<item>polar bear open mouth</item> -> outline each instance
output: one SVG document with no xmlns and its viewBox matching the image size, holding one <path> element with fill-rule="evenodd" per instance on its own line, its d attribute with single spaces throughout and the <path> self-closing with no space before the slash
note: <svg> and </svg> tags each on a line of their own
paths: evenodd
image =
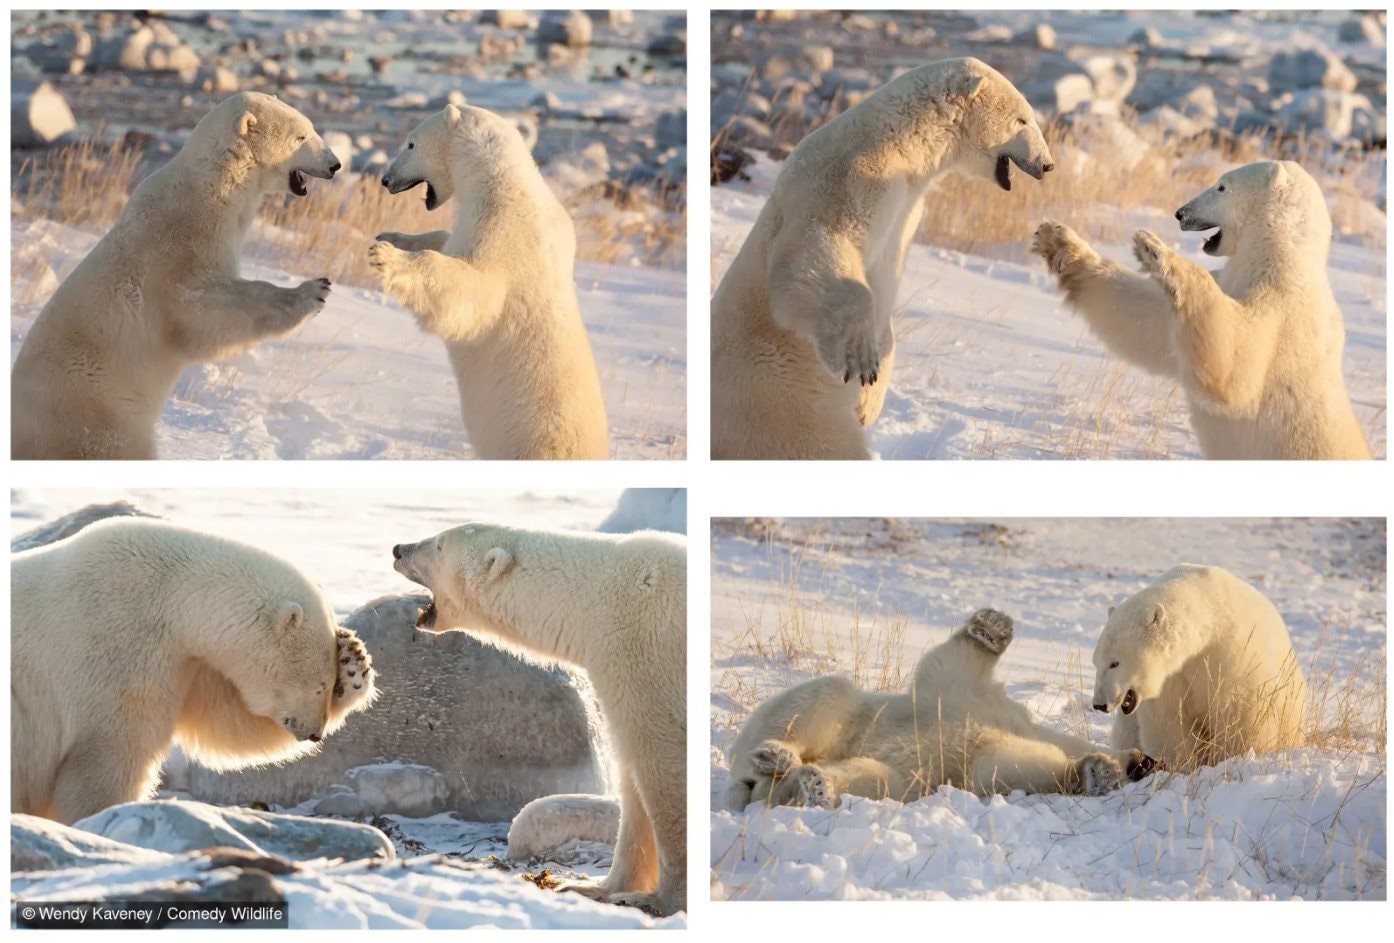
<svg viewBox="0 0 1394 943">
<path fill-rule="evenodd" d="M 434 627 L 437 619 L 438 613 L 435 601 L 431 599 L 428 605 L 419 611 L 415 625 L 419 628 L 429 629 Z"/>
<path fill-rule="evenodd" d="M 1185 217 L 1180 220 L 1180 227 L 1183 231 L 1192 232 L 1202 232 L 1210 230 L 1215 230 L 1203 243 L 1202 249 L 1206 254 L 1215 255 L 1219 249 L 1223 234 L 1223 230 L 1218 224 L 1199 219 Z M 1186 208 L 1183 207 L 1178 216 L 1186 212 Z"/>
<path fill-rule="evenodd" d="M 1043 172 L 1034 170 L 1024 164 L 1014 156 L 1005 153 L 999 155 L 996 162 L 994 173 L 994 178 L 999 187 L 1005 191 L 1010 191 L 1012 187 L 1012 175 L 1011 168 L 1013 164 L 1036 179 L 1042 179 Z"/>
<path fill-rule="evenodd" d="M 289 189 L 292 194 L 296 196 L 303 196 L 307 195 L 306 180 L 307 175 L 303 172 L 298 170 L 291 170 L 289 173 Z"/>
<path fill-rule="evenodd" d="M 1138 702 L 1138 697 L 1134 689 L 1128 689 L 1120 705 L 1121 712 L 1125 715 L 1129 715 L 1137 708 Z"/>
</svg>

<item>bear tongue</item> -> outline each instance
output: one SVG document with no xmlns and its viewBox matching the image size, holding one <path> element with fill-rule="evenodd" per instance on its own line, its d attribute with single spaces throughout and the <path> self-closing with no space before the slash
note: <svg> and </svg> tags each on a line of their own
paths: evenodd
<svg viewBox="0 0 1394 943">
<path fill-rule="evenodd" d="M 304 196 L 308 193 L 305 183 L 306 179 L 305 174 L 297 170 L 292 170 L 289 174 L 289 188 L 291 193 L 297 196 Z"/>
</svg>

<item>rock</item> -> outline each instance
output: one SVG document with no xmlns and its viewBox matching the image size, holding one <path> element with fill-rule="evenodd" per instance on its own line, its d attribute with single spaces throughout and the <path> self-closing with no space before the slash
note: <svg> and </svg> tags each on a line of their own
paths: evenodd
<svg viewBox="0 0 1394 943">
<path fill-rule="evenodd" d="M 1144 49 L 1152 50 L 1160 48 L 1165 44 L 1164 38 L 1155 28 L 1149 26 L 1139 29 L 1128 38 L 1129 43 Z"/>
<path fill-rule="evenodd" d="M 1334 52 L 1324 46 L 1316 45 L 1299 51 L 1276 53 L 1270 61 L 1268 76 L 1269 84 L 1275 93 L 1308 89 L 1323 88 L 1352 93 L 1358 85 L 1356 76 Z"/>
<path fill-rule="evenodd" d="M 1095 96 L 1113 102 L 1122 102 L 1133 90 L 1137 82 L 1137 70 L 1135 62 L 1129 57 L 1110 55 L 1094 55 L 1080 60 L 1080 65 L 1093 82 Z"/>
<path fill-rule="evenodd" d="M 1057 33 L 1049 24 L 1038 24 L 1011 37 L 1010 44 L 1043 50 L 1054 50 L 1057 45 Z"/>
<path fill-rule="evenodd" d="M 770 102 L 762 96 L 752 91 L 729 88 L 723 90 L 713 99 L 711 107 L 711 118 L 714 131 L 723 126 L 732 118 L 738 115 L 747 115 L 758 120 L 766 120 L 770 112 Z"/>
<path fill-rule="evenodd" d="M 56 870 L 112 864 L 133 864 L 159 862 L 168 859 L 166 854 L 133 846 L 36 816 L 14 813 L 11 817 L 11 871 L 15 873 Z"/>
<path fill-rule="evenodd" d="M 1274 127 L 1288 134 L 1319 134 L 1335 141 L 1354 136 L 1358 128 L 1364 140 L 1372 140 L 1380 125 L 1381 118 L 1367 96 L 1324 88 L 1303 90 L 1291 93 L 1279 99 L 1271 121 Z"/>
<path fill-rule="evenodd" d="M 425 92 L 417 90 L 408 90 L 388 99 L 382 104 L 386 107 L 396 109 L 420 109 L 429 107 L 429 99 Z"/>
<path fill-rule="evenodd" d="M 659 35 L 650 40 L 646 48 L 647 55 L 657 57 L 674 57 L 686 55 L 686 31 L 675 31 Z"/>
<path fill-rule="evenodd" d="M 78 821 L 73 827 L 130 845 L 173 854 L 223 847 L 298 861 L 332 858 L 348 860 L 396 858 L 392 842 L 378 829 L 355 823 L 217 806 L 183 800 L 171 799 L 120 804 Z"/>
<path fill-rule="evenodd" d="M 662 150 L 685 146 L 687 138 L 687 113 L 686 109 L 664 111 L 658 115 L 655 124 L 655 146 Z"/>
<path fill-rule="evenodd" d="M 507 858 L 518 861 L 550 857 L 570 841 L 590 841 L 614 846 L 618 834 L 619 805 L 616 799 L 595 795 L 554 795 L 536 799 L 523 808 L 513 820 L 509 828 Z"/>
<path fill-rule="evenodd" d="M 371 709 L 354 715 L 343 728 L 325 741 L 323 750 L 286 766 L 219 772 L 193 765 L 189 772 L 189 792 L 195 799 L 243 806 L 255 801 L 287 807 L 326 795 L 334 785 L 346 785 L 348 770 L 385 762 L 420 765 L 441 772 L 449 791 L 445 807 L 470 821 L 509 821 L 524 804 L 542 795 L 566 792 L 603 792 L 607 774 L 601 720 L 587 679 L 560 668 L 543 668 L 459 632 L 432 634 L 415 630 L 416 613 L 428 603 L 427 596 L 383 596 L 342 619 L 340 623 L 356 632 L 373 655 L 380 697 Z"/>
<path fill-rule="evenodd" d="M 543 112 L 554 112 L 559 111 L 563 107 L 561 99 L 552 90 L 548 90 L 541 93 L 534 98 L 530 104 L 530 107 Z"/>
<path fill-rule="evenodd" d="M 838 68 L 825 71 L 819 77 L 817 92 L 820 98 L 826 101 L 831 101 L 840 95 L 846 97 L 854 93 L 866 93 L 878 87 L 879 82 L 868 70 L 859 68 Z"/>
<path fill-rule="evenodd" d="M 574 137 L 569 131 L 547 137 L 536 150 L 536 159 L 545 166 L 546 176 L 551 180 L 559 183 L 564 190 L 578 190 L 603 181 L 609 177 L 611 168 L 608 152 L 601 141 L 592 141 L 577 149 L 574 145 Z"/>
<path fill-rule="evenodd" d="M 1060 76 L 1054 79 L 1037 81 L 1024 85 L 1021 90 L 1023 94 L 1034 107 L 1057 114 L 1068 112 L 1093 99 L 1094 93 L 1093 83 L 1087 75 L 1082 73 L 1074 73 Z"/>
<path fill-rule="evenodd" d="M 391 155 L 385 150 L 380 148 L 355 150 L 354 160 L 350 167 L 353 172 L 378 176 L 388 165 L 391 161 Z"/>
<path fill-rule="evenodd" d="M 712 65 L 712 81 L 717 87 L 730 86 L 743 86 L 751 80 L 752 68 L 748 63 L 730 62 Z"/>
<path fill-rule="evenodd" d="M 554 44 L 572 48 L 587 47 L 591 45 L 593 29 L 590 17 L 580 11 L 571 11 L 564 14 L 550 15 L 542 21 L 538 29 L 537 39 L 540 45 Z"/>
<path fill-rule="evenodd" d="M 1014 35 L 1010 27 L 1003 24 L 991 24 L 968 33 L 965 37 L 967 41 L 986 43 L 1006 43 L 1013 41 Z"/>
<path fill-rule="evenodd" d="M 465 108 L 468 103 L 467 98 L 462 92 L 452 89 L 444 94 L 431 99 L 426 103 L 425 107 L 431 110 L 442 110 L 448 105 L 454 105 L 458 108 Z"/>
<path fill-rule="evenodd" d="M 773 150 L 776 146 L 773 133 L 767 125 L 751 117 L 738 115 L 732 118 L 719 132 L 718 137 L 723 145 L 763 150 Z"/>
<path fill-rule="evenodd" d="M 665 489 L 631 488 L 623 492 L 615 509 L 596 529 L 603 533 L 628 533 L 640 530 L 656 530 L 680 534 L 686 534 L 686 491 L 682 489 Z"/>
<path fill-rule="evenodd" d="M 385 763 L 356 767 L 345 772 L 345 779 L 354 791 L 360 807 L 381 814 L 397 814 L 416 818 L 432 816 L 449 810 L 450 789 L 445 776 L 435 769 L 421 764 Z"/>
<path fill-rule="evenodd" d="M 537 27 L 537 17 L 525 11 L 515 10 L 495 10 L 493 11 L 484 11 L 480 17 L 479 24 L 496 26 L 502 29 L 517 30 L 529 30 Z"/>
<path fill-rule="evenodd" d="M 352 167 L 355 150 L 353 140 L 349 134 L 341 131 L 328 130 L 321 133 L 321 137 L 325 144 L 335 155 L 343 167 Z"/>
<path fill-rule="evenodd" d="M 834 51 L 831 46 L 823 45 L 810 45 L 802 48 L 799 52 L 798 61 L 811 72 L 824 72 L 834 67 Z"/>
<path fill-rule="evenodd" d="M 1384 48 L 1386 44 L 1386 37 L 1384 28 L 1375 16 L 1366 14 L 1354 16 L 1341 24 L 1338 33 L 1338 38 L 1341 42 L 1354 43 L 1363 43 L 1379 48 Z"/>
<path fill-rule="evenodd" d="M 1119 116 L 1116 103 L 1106 103 L 1102 109 L 1091 103 L 1060 117 L 1061 125 L 1071 131 L 1075 146 L 1096 158 L 1127 170 L 1133 169 L 1147 157 L 1150 150 L 1148 143 L 1135 132 L 1130 125 Z"/>
<path fill-rule="evenodd" d="M 189 79 L 196 74 L 200 64 L 199 56 L 163 23 L 155 22 L 105 39 L 95 44 L 92 56 L 92 66 L 102 69 L 115 69 L 138 72 L 176 72 Z"/>
<path fill-rule="evenodd" d="M 11 147 L 32 148 L 48 146 L 76 128 L 75 119 L 63 95 L 46 81 L 37 81 L 20 76 L 13 76 L 11 95 Z"/>
<path fill-rule="evenodd" d="M 193 83 L 196 87 L 206 92 L 225 96 L 235 93 L 239 90 L 240 84 L 236 74 L 224 67 L 204 66 L 198 70 L 194 78 Z"/>
<path fill-rule="evenodd" d="M 614 10 L 595 10 L 587 11 L 591 18 L 605 23 L 613 27 L 626 27 L 634 24 L 634 13 L 626 9 L 616 9 Z"/>
<path fill-rule="evenodd" d="M 276 59 L 265 58 L 258 61 L 255 68 L 258 74 L 268 78 L 280 78 L 282 71 L 282 66 Z"/>
</svg>

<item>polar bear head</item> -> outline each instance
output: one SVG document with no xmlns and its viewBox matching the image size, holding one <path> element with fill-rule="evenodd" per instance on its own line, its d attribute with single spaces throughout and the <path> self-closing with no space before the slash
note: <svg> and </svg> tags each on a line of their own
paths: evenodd
<svg viewBox="0 0 1394 943">
<path fill-rule="evenodd" d="M 1232 256 L 1249 244 L 1265 245 L 1278 240 L 1304 247 L 1319 246 L 1324 251 L 1331 239 L 1331 221 L 1324 197 L 1316 181 L 1297 163 L 1290 161 L 1263 161 L 1242 166 L 1222 175 L 1214 185 L 1178 209 L 1175 215 L 1183 231 L 1214 231 L 1203 243 L 1203 251 L 1214 256 Z"/>
<path fill-rule="evenodd" d="M 243 92 L 228 98 L 208 112 L 192 131 L 183 151 L 202 161 L 210 154 L 223 155 L 225 173 L 231 185 L 243 187 L 258 195 L 278 192 L 284 188 L 295 196 L 307 194 L 306 177 L 331 179 L 341 167 L 340 161 L 326 145 L 306 116 L 273 96 L 255 92 Z"/>
<path fill-rule="evenodd" d="M 235 684 L 249 712 L 275 721 L 300 741 L 318 742 L 331 733 L 330 710 L 338 677 L 338 647 L 335 618 L 319 594 L 283 594 L 278 598 L 264 600 L 257 615 L 264 644 L 264 658 L 259 657 L 256 673 L 249 672 L 245 664 L 223 671 Z"/>
<path fill-rule="evenodd" d="M 493 169 L 521 161 L 531 166 L 531 154 L 518 128 L 503 117 L 482 108 L 450 105 L 426 119 L 409 134 L 401 149 L 384 173 L 380 183 L 395 195 L 425 183 L 425 207 L 432 210 L 450 200 L 456 189 L 485 178 Z"/>
<path fill-rule="evenodd" d="M 430 631 L 443 631 L 456 628 L 483 629 L 507 638 L 509 630 L 496 603 L 499 589 L 516 566 L 522 533 L 516 529 L 480 523 L 468 523 L 441 533 L 430 539 L 413 544 L 399 544 L 393 548 L 394 568 L 409 579 L 427 588 L 432 594 L 432 602 L 418 617 L 417 627 Z"/>
<path fill-rule="evenodd" d="M 922 68 L 954 66 L 948 75 L 947 102 L 958 113 L 956 143 L 958 169 L 995 181 L 1002 190 L 1011 190 L 1011 168 L 1013 164 L 1038 180 L 1054 168 L 1054 162 L 1031 105 L 1012 83 L 994 69 L 978 60 L 969 58 L 934 64 Z"/>
<path fill-rule="evenodd" d="M 1190 655 L 1190 642 L 1199 637 L 1200 628 L 1207 620 L 1194 589 L 1209 585 L 1219 571 L 1211 567 L 1182 565 L 1169 572 L 1156 583 L 1136 593 L 1109 610 L 1108 619 L 1093 653 L 1096 681 L 1093 702 L 1094 709 L 1106 712 L 1118 707 L 1125 715 L 1137 710 L 1138 705 L 1159 695 L 1166 681 Z"/>
</svg>

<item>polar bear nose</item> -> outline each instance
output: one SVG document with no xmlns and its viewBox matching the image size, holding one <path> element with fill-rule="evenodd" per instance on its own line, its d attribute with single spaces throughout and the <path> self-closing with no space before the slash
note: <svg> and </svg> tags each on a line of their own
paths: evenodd
<svg viewBox="0 0 1394 943">
<path fill-rule="evenodd" d="M 330 174 L 332 175 L 338 172 L 342 167 L 342 165 L 340 161 L 336 159 L 330 167 L 329 170 Z"/>
<path fill-rule="evenodd" d="M 1108 705 L 1106 704 L 1096 703 L 1092 705 L 1095 711 L 1107 713 L 1108 711 Z"/>
<path fill-rule="evenodd" d="M 1050 162 L 1043 164 L 1042 169 L 1042 173 L 1047 173 L 1051 172 L 1055 168 L 1055 164 Z"/>
<path fill-rule="evenodd" d="M 1184 221 L 1185 213 L 1185 209 L 1184 207 L 1175 212 L 1175 217 L 1178 222 Z"/>
<path fill-rule="evenodd" d="M 322 738 L 319 734 L 311 734 L 304 738 L 311 742 L 316 743 L 321 742 Z"/>
<path fill-rule="evenodd" d="M 405 545 L 400 544 L 393 546 L 393 554 L 394 560 L 400 560 L 403 554 Z"/>
</svg>

